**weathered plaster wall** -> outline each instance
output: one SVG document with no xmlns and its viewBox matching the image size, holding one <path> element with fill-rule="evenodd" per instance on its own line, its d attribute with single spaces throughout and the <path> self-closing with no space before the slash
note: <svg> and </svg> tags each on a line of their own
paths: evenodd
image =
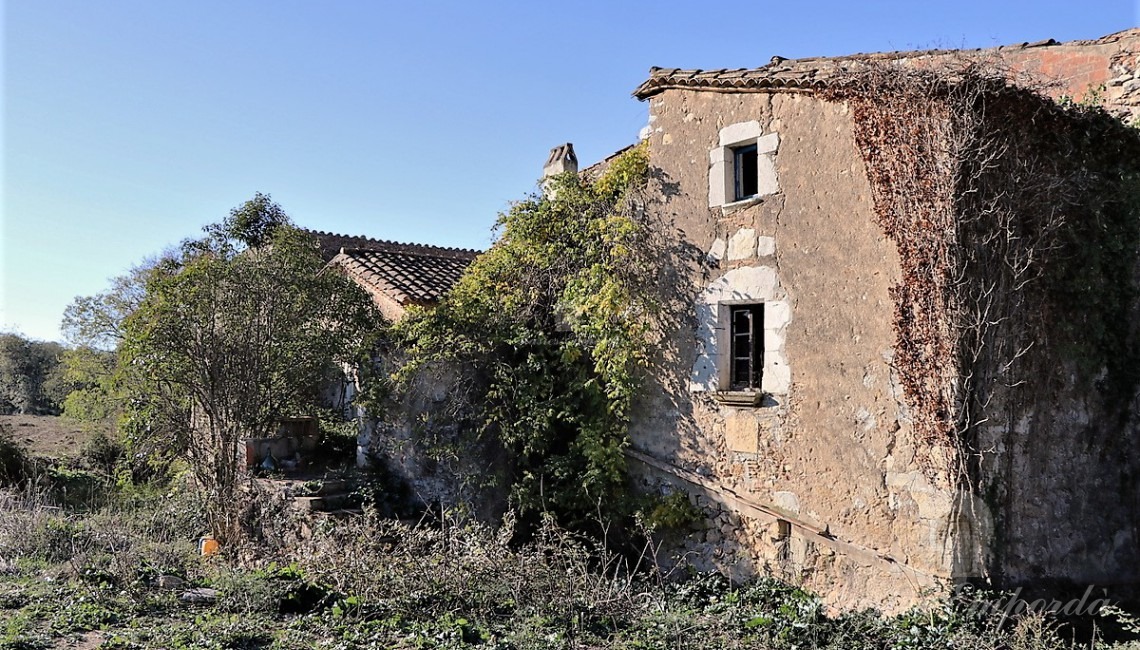
<svg viewBox="0 0 1140 650">
<path fill-rule="evenodd" d="M 889 289 L 900 273 L 896 250 L 875 224 L 868 181 L 852 137 L 851 120 L 844 106 L 793 94 L 730 94 L 669 90 L 650 100 L 650 160 L 676 188 L 659 207 L 690 243 L 709 253 L 703 269 L 691 278 L 695 303 L 732 273 L 769 278 L 763 298 L 787 307 L 781 342 L 788 384 L 758 408 L 736 408 L 716 403 L 702 387 L 702 364 L 708 362 L 708 308 L 694 308 L 698 320 L 676 334 L 672 370 L 690 380 L 690 386 L 664 385 L 634 427 L 634 446 L 657 459 L 664 459 L 756 503 L 769 505 L 795 523 L 790 539 L 774 541 L 771 525 L 779 517 L 745 516 L 711 492 L 698 497 L 715 518 L 702 539 L 689 541 L 711 563 L 739 573 L 765 567 L 816 589 L 835 605 L 901 608 L 916 602 L 922 582 L 957 571 L 950 529 L 955 497 L 944 482 L 919 467 L 905 407 L 890 367 L 894 338 Z M 719 147 L 721 128 L 754 120 L 779 139 L 775 162 L 779 193 L 724 207 L 709 207 L 709 152 Z"/>
</svg>

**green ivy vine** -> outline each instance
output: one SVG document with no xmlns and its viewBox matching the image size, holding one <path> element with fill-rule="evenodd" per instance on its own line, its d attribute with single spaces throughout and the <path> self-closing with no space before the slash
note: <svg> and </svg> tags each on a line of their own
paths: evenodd
<svg viewBox="0 0 1140 650">
<path fill-rule="evenodd" d="M 552 511 L 568 525 L 579 524 L 600 512 L 611 515 L 622 506 L 631 405 L 647 366 L 654 320 L 660 308 L 651 284 L 652 264 L 643 242 L 649 237 L 638 194 L 648 180 L 648 153 L 644 145 L 623 152 L 600 175 L 566 173 L 550 181 L 546 192 L 515 203 L 498 221 L 499 240 L 470 266 L 458 284 L 436 308 L 414 311 L 390 329 L 391 340 L 405 353 L 393 375 L 391 400 L 428 368 L 449 368 L 451 405 L 438 411 L 457 414 L 459 435 L 469 442 L 496 446 L 505 460 L 498 478 L 510 491 L 512 504 L 523 512 Z"/>
</svg>

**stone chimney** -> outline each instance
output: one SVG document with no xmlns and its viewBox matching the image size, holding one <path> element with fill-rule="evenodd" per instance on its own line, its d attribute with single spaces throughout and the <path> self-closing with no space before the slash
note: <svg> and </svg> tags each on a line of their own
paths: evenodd
<svg viewBox="0 0 1140 650">
<path fill-rule="evenodd" d="M 576 173 L 578 170 L 578 162 L 572 144 L 568 142 L 553 148 L 543 169 L 543 179 L 566 172 L 572 172 Z"/>
<path fill-rule="evenodd" d="M 572 144 L 570 142 L 552 148 L 544 167 L 541 185 L 544 194 L 553 199 L 555 194 L 551 187 L 551 178 L 566 172 L 578 173 L 578 162 Z"/>
</svg>

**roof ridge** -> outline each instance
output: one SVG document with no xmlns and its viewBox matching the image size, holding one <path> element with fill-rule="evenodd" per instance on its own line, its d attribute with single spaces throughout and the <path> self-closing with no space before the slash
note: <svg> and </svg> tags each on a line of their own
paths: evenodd
<svg viewBox="0 0 1140 650">
<path fill-rule="evenodd" d="M 371 243 L 380 244 L 372 247 L 343 246 L 339 248 L 340 252 L 348 254 L 357 253 L 381 253 L 396 254 L 438 258 L 472 259 L 482 252 L 477 250 L 448 248 L 428 245 L 412 244 L 379 240 L 370 240 Z"/>
<path fill-rule="evenodd" d="M 369 250 L 395 252 L 437 257 L 448 257 L 469 259 L 479 255 L 482 251 L 475 249 L 448 247 L 427 244 L 411 243 L 377 239 L 361 235 L 347 235 L 339 233 L 309 229 L 305 228 L 304 231 L 313 235 L 322 241 L 322 247 L 334 248 L 339 251 L 343 249 L 365 251 Z M 329 240 L 350 240 L 348 241 L 331 241 Z"/>
<path fill-rule="evenodd" d="M 848 54 L 833 56 L 814 56 L 798 58 L 773 57 L 767 64 L 755 68 L 717 69 L 713 70 L 651 67 L 648 78 L 634 90 L 633 96 L 643 100 L 669 88 L 711 88 L 788 89 L 811 90 L 826 85 L 824 81 L 816 77 L 817 73 L 834 72 L 834 68 L 849 64 L 864 64 L 881 61 L 902 61 L 909 58 L 945 56 L 956 53 L 972 54 L 1001 53 L 1041 48 L 1108 45 L 1126 39 L 1140 36 L 1140 28 L 1129 28 L 1099 38 L 1059 42 L 1051 38 L 1032 42 L 1025 42 L 981 48 L 965 48 L 959 49 L 937 48 Z"/>
</svg>

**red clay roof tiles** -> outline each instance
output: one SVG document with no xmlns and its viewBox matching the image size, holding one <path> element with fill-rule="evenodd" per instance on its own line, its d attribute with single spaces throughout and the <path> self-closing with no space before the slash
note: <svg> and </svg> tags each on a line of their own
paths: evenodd
<svg viewBox="0 0 1140 650">
<path fill-rule="evenodd" d="M 467 267 L 480 252 L 475 250 L 402 243 L 323 232 L 309 231 L 320 243 L 322 256 L 344 269 L 347 274 L 370 290 L 379 291 L 401 304 L 432 304 L 437 302 L 453 287 Z"/>
</svg>

